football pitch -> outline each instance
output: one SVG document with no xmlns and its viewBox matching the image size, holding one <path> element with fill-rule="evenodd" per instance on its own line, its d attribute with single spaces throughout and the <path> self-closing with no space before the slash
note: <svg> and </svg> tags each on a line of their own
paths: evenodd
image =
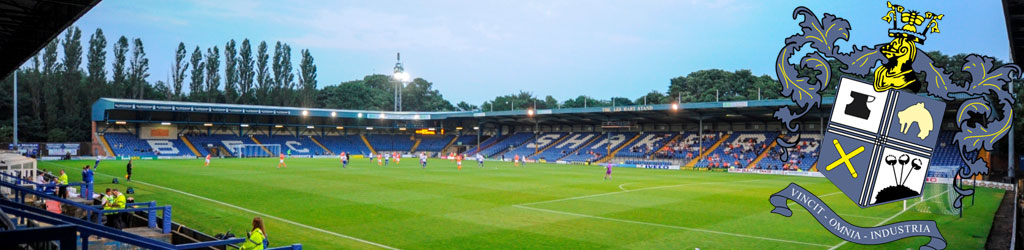
<svg viewBox="0 0 1024 250">
<path fill-rule="evenodd" d="M 868 227 L 908 220 L 936 220 L 948 243 L 948 249 L 983 249 L 1003 190 L 980 188 L 973 205 L 967 198 L 963 217 L 924 212 L 911 206 L 936 206 L 914 200 L 907 203 L 907 211 L 900 202 L 861 210 L 825 178 L 742 174 L 715 172 L 615 168 L 613 180 L 603 180 L 603 167 L 536 163 L 516 168 L 509 163 L 488 161 L 483 169 L 468 160 L 460 171 L 451 160 L 430 159 L 426 169 L 421 169 L 416 159 L 405 158 L 400 165 L 381 167 L 367 159 L 355 159 L 344 170 L 337 159 L 287 159 L 288 168 L 276 169 L 277 158 L 252 158 L 248 159 L 214 159 L 210 167 L 203 167 L 203 160 L 134 160 L 133 183 L 124 182 L 126 161 L 103 161 L 97 172 L 96 189 L 134 187 L 136 202 L 156 201 L 161 205 L 172 205 L 174 221 L 211 235 L 228 231 L 244 237 L 254 216 L 263 216 L 272 247 L 300 243 L 307 249 L 594 249 L 618 248 L 633 249 L 849 249 L 870 247 L 844 243 L 817 223 L 805 210 L 791 202 L 792 218 L 770 213 L 769 196 L 794 182 L 813 192 L 853 225 Z M 39 161 L 38 167 L 54 172 L 63 167 L 72 181 L 79 180 L 81 167 L 93 161 Z M 915 236 L 881 246 L 888 249 L 915 249 L 929 240 Z M 121 184 L 109 184 L 116 176 Z"/>
</svg>

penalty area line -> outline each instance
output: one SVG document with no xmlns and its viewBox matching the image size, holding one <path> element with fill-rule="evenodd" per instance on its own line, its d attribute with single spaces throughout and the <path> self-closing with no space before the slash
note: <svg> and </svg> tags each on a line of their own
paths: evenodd
<svg viewBox="0 0 1024 250">
<path fill-rule="evenodd" d="M 915 203 L 903 210 L 889 217 L 875 225 L 873 226 L 876 227 L 880 226 L 901 215 L 910 209 L 920 204 L 939 196 L 949 192 L 948 190 L 938 194 L 927 198 L 923 201 L 920 201 Z M 831 250 L 836 249 L 850 241 L 843 241 L 835 245 L 828 249 Z"/>
<path fill-rule="evenodd" d="M 613 218 L 574 213 L 530 207 L 521 205 L 511 205 L 514 207 L 551 213 L 580 217 L 604 220 L 635 224 L 660 227 L 677 229 L 700 232 L 707 233 L 724 235 L 747 238 L 780 242 L 805 245 L 823 247 L 829 247 L 829 245 L 820 244 L 773 238 L 725 232 L 706 229 L 695 228 L 662 224 Z"/>
<path fill-rule="evenodd" d="M 130 181 L 133 183 L 137 183 L 171 191 L 195 198 L 208 201 L 254 214 L 259 215 L 263 217 L 278 220 L 290 224 L 304 228 L 339 237 L 352 240 L 371 245 L 386 249 L 398 250 L 398 248 L 393 247 L 370 241 L 330 231 L 307 225 L 271 215 L 259 212 L 253 210 L 216 200 L 201 196 L 178 190 L 154 184 L 152 184 L 140 181 Z M 110 177 L 116 177 L 111 175 L 100 173 L 95 173 L 98 175 L 102 175 Z M 63 168 L 66 166 L 61 166 L 59 167 Z"/>
</svg>

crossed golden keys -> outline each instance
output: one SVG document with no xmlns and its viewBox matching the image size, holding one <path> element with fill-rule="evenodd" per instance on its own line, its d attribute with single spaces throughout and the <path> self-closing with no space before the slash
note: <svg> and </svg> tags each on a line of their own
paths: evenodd
<svg viewBox="0 0 1024 250">
<path fill-rule="evenodd" d="M 841 164 L 845 164 L 851 174 L 852 178 L 857 178 L 857 174 L 855 170 L 850 161 L 850 159 L 864 151 L 864 147 L 862 146 L 858 148 L 847 154 L 837 139 L 833 139 L 832 143 L 835 145 L 836 149 L 840 155 L 839 159 L 833 162 L 826 167 L 826 171 L 830 171 L 836 167 Z"/>
</svg>

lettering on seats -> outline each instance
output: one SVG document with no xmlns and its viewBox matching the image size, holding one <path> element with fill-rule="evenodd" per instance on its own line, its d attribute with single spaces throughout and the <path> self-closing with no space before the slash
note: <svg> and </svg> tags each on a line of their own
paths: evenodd
<svg viewBox="0 0 1024 250">
<path fill-rule="evenodd" d="M 162 155 L 175 155 L 180 153 L 178 149 L 174 145 L 172 141 L 166 140 L 146 140 L 152 149 Z"/>
<path fill-rule="evenodd" d="M 560 149 L 569 146 L 569 148 L 576 148 L 580 146 L 587 141 L 588 141 L 596 135 L 593 134 L 576 134 L 571 137 L 555 147 Z"/>
<path fill-rule="evenodd" d="M 295 147 L 298 146 L 302 147 L 302 143 L 295 141 L 286 141 L 285 145 L 294 152 L 301 153 L 309 153 L 309 149 L 304 147 L 300 148 Z"/>
<path fill-rule="evenodd" d="M 601 149 L 607 147 L 614 148 L 626 140 L 625 136 L 621 134 L 616 134 L 618 135 L 612 135 L 610 139 L 608 138 L 603 139 L 598 143 L 591 147 L 591 149 Z"/>
</svg>

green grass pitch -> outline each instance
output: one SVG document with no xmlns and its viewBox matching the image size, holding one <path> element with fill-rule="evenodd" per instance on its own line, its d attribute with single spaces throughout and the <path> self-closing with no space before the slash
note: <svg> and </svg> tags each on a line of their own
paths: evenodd
<svg viewBox="0 0 1024 250">
<path fill-rule="evenodd" d="M 226 231 L 244 236 L 253 217 L 263 214 L 272 247 L 301 242 L 306 249 L 380 249 L 372 243 L 399 249 L 695 249 L 828 249 L 842 242 L 819 225 L 806 211 L 794 206 L 792 218 L 770 213 L 769 196 L 794 181 L 817 195 L 853 224 L 860 226 L 875 226 L 903 210 L 901 202 L 861 210 L 824 178 L 620 168 L 614 169 L 614 180 L 603 180 L 604 169 L 596 166 L 537 164 L 516 167 L 504 162 L 487 162 L 485 169 L 468 160 L 460 171 L 449 160 L 431 159 L 427 168 L 421 170 L 416 159 L 406 159 L 399 165 L 380 167 L 366 159 L 356 159 L 344 170 L 336 159 L 288 159 L 288 168 L 276 169 L 277 158 L 214 159 L 210 167 L 203 167 L 203 160 L 135 160 L 134 183 L 125 183 L 125 161 L 102 161 L 97 174 L 97 189 L 134 187 L 136 202 L 152 201 L 173 206 L 173 220 L 211 235 Z M 948 243 L 948 249 L 982 249 L 1003 191 L 980 188 L 974 206 L 968 201 L 963 217 L 918 212 L 912 208 L 888 221 L 936 220 Z M 80 179 L 80 168 L 93 161 L 41 161 L 39 167 L 50 171 L 65 168 L 73 181 Z M 917 236 L 881 246 L 887 249 L 915 249 L 929 239 Z M 840 249 L 869 248 L 845 243 Z M 113 177 L 121 179 L 121 184 L 110 184 Z"/>
</svg>

